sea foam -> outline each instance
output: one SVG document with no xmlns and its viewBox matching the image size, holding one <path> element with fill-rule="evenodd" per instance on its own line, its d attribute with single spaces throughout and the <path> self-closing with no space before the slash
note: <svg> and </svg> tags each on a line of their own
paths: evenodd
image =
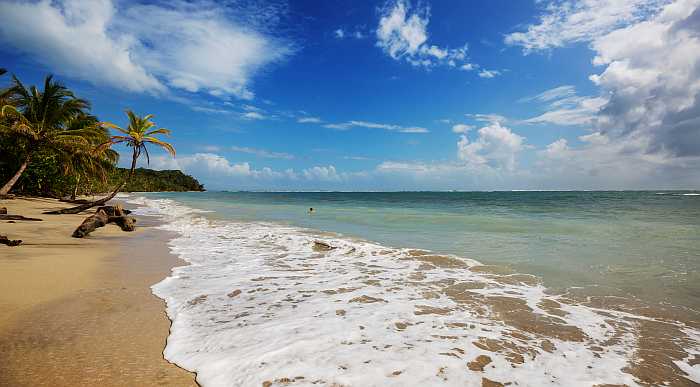
<svg viewBox="0 0 700 387">
<path fill-rule="evenodd" d="M 471 260 L 453 256 L 435 255 L 427 251 L 393 248 L 362 240 L 275 223 L 210 220 L 199 211 L 165 199 L 132 198 L 128 201 L 141 206 L 135 214 L 161 216 L 165 223 L 160 228 L 178 233 L 170 242 L 172 252 L 190 264 L 174 268 L 170 277 L 153 286 L 153 293 L 165 300 L 172 325 L 164 355 L 170 361 L 197 374 L 197 381 L 204 386 L 317 385 L 369 386 L 481 385 L 487 381 L 530 386 L 589 386 L 599 384 L 639 385 L 640 379 L 632 371 L 640 355 L 640 326 L 648 322 L 664 325 L 687 351 L 682 358 L 671 359 L 681 380 L 697 382 L 699 365 L 691 365 L 700 350 L 698 330 L 682 322 L 648 317 L 585 304 L 565 295 L 553 295 L 532 276 L 502 273 Z M 331 245 L 332 249 L 319 248 L 316 241 Z"/>
</svg>

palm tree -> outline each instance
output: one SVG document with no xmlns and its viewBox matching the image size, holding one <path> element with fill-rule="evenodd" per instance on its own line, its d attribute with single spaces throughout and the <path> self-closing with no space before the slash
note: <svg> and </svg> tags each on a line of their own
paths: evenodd
<svg viewBox="0 0 700 387">
<path fill-rule="evenodd" d="M 97 134 L 94 128 L 88 127 L 67 131 L 66 126 L 69 121 L 89 109 L 89 103 L 77 97 L 63 85 L 53 80 L 52 76 L 46 76 L 44 84 L 44 88 L 41 92 L 34 86 L 26 88 L 17 77 L 13 77 L 13 87 L 9 88 L 8 100 L 0 110 L 0 115 L 4 119 L 0 124 L 0 131 L 10 134 L 17 141 L 16 148 L 22 155 L 22 160 L 17 171 L 0 189 L 0 196 L 7 195 L 26 169 L 35 153 L 46 150 L 60 152 L 72 152 L 89 146 L 88 138 Z"/>
<path fill-rule="evenodd" d="M 104 182 L 107 180 L 107 171 L 113 168 L 119 160 L 119 154 L 112 149 L 105 149 L 100 147 L 100 145 L 110 140 L 110 136 L 109 132 L 95 116 L 84 114 L 72 118 L 67 124 L 67 131 L 82 130 L 86 128 L 90 128 L 94 131 L 95 135 L 87 139 L 90 143 L 90 148 L 78 149 L 73 152 L 63 152 L 61 155 L 62 163 L 65 175 L 72 175 L 76 181 L 71 196 L 71 200 L 75 200 L 80 184 L 82 178 L 89 182 L 92 177 L 98 178 Z"/>
<path fill-rule="evenodd" d="M 148 151 L 147 144 L 152 144 L 160 147 L 166 150 L 170 155 L 175 156 L 176 151 L 172 145 L 156 137 L 158 135 L 171 135 L 169 129 L 161 128 L 153 129 L 157 125 L 152 121 L 153 115 L 147 115 L 142 117 L 135 114 L 131 110 L 127 110 L 126 113 L 129 119 L 129 124 L 126 129 L 110 123 L 102 123 L 103 127 L 114 129 L 122 135 L 113 135 L 109 140 L 98 147 L 97 151 L 107 149 L 113 145 L 123 143 L 128 147 L 132 148 L 132 160 L 130 169 L 127 176 L 113 191 L 110 195 L 96 201 L 71 208 L 54 211 L 50 213 L 66 214 L 68 213 L 72 214 L 81 212 L 95 206 L 101 205 L 115 197 L 118 192 L 122 189 L 133 176 L 138 159 L 141 154 L 145 154 L 147 159 L 147 163 L 150 163 L 150 157 Z"/>
</svg>

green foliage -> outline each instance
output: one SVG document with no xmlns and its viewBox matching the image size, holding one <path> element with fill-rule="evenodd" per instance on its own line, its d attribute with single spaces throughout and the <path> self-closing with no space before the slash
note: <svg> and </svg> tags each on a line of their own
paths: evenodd
<svg viewBox="0 0 700 387">
<path fill-rule="evenodd" d="M 203 187 L 197 180 L 179 171 L 157 171 L 135 167 L 138 158 L 143 153 L 149 158 L 147 144 L 162 148 L 172 155 L 176 153 L 172 145 L 160 139 L 160 135 L 169 135 L 170 131 L 163 128 L 156 128 L 151 115 L 139 116 L 128 110 L 129 126 L 125 129 L 110 123 L 102 122 L 89 113 L 90 103 L 77 97 L 67 88 L 50 76 L 46 77 L 42 91 L 35 86 L 27 87 L 16 77 L 12 76 L 11 85 L 0 89 L 0 188 L 0 195 L 10 191 L 17 194 L 57 197 L 123 191 L 203 191 Z M 119 154 L 110 147 L 121 143 L 133 149 L 131 169 L 116 168 Z M 116 131 L 119 135 L 111 135 L 109 129 Z M 0 67 L 0 76 L 6 72 Z"/>
<path fill-rule="evenodd" d="M 165 170 L 159 171 L 142 168 L 136 168 L 133 176 L 121 190 L 123 192 L 139 192 L 172 191 L 204 191 L 204 186 L 191 176 L 185 174 L 178 170 Z M 114 187 L 126 179 L 129 173 L 129 169 L 125 168 L 116 168 L 110 173 L 107 184 L 101 183 L 97 183 L 93 186 L 94 192 L 103 192 Z"/>
</svg>

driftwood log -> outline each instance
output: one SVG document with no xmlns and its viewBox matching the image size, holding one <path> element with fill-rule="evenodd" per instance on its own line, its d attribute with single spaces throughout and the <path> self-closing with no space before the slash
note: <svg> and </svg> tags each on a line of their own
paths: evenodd
<svg viewBox="0 0 700 387">
<path fill-rule="evenodd" d="M 20 215 L 14 215 L 0 214 L 0 220 L 15 220 L 36 221 L 42 221 L 42 219 L 25 217 Z"/>
<path fill-rule="evenodd" d="M 97 208 L 97 211 L 102 210 L 107 213 L 108 216 L 123 216 L 127 215 L 131 213 L 131 211 L 127 209 L 123 209 L 120 205 L 117 205 L 113 206 L 102 206 Z"/>
<path fill-rule="evenodd" d="M 12 240 L 8 239 L 8 237 L 4 235 L 0 235 L 0 244 L 3 244 L 9 246 L 17 246 L 21 244 L 22 242 L 22 240 Z"/>
<path fill-rule="evenodd" d="M 60 198 L 59 201 L 73 204 L 85 204 L 90 203 L 90 201 L 85 199 L 76 199 L 64 198 Z"/>
<path fill-rule="evenodd" d="M 75 231 L 72 235 L 72 237 L 77 238 L 82 238 L 86 236 L 97 228 L 105 226 L 107 224 L 109 217 L 105 212 L 100 210 L 93 215 L 87 217 Z"/>
<path fill-rule="evenodd" d="M 114 223 L 118 225 L 123 231 L 134 231 L 135 227 L 136 219 L 132 217 L 127 216 L 131 211 L 122 208 L 121 205 L 118 204 L 114 206 L 103 206 L 98 208 L 98 211 L 102 210 L 109 215 L 108 223 Z"/>
<path fill-rule="evenodd" d="M 86 218 L 83 222 L 74 232 L 72 236 L 76 238 L 82 238 L 98 228 L 110 223 L 114 223 L 120 227 L 122 231 L 130 232 L 135 230 L 136 219 L 127 215 L 131 211 L 123 209 L 119 204 L 115 206 L 103 206 L 98 208 L 95 214 Z"/>
</svg>

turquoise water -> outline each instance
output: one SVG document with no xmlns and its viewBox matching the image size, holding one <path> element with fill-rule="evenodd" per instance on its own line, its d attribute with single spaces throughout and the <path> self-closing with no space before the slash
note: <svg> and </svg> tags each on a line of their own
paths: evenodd
<svg viewBox="0 0 700 387">
<path fill-rule="evenodd" d="M 517 272 L 535 274 L 550 288 L 557 290 L 583 286 L 588 293 L 633 296 L 649 302 L 660 302 L 700 309 L 700 196 L 693 192 L 469 192 L 335 193 L 284 193 L 206 192 L 202 193 L 160 193 L 143 196 L 172 199 L 191 207 L 212 211 L 207 217 L 248 221 L 272 221 L 357 237 L 390 246 L 419 248 L 471 258 L 486 264 L 505 266 Z M 310 206 L 316 210 L 309 215 Z"/>
</svg>

